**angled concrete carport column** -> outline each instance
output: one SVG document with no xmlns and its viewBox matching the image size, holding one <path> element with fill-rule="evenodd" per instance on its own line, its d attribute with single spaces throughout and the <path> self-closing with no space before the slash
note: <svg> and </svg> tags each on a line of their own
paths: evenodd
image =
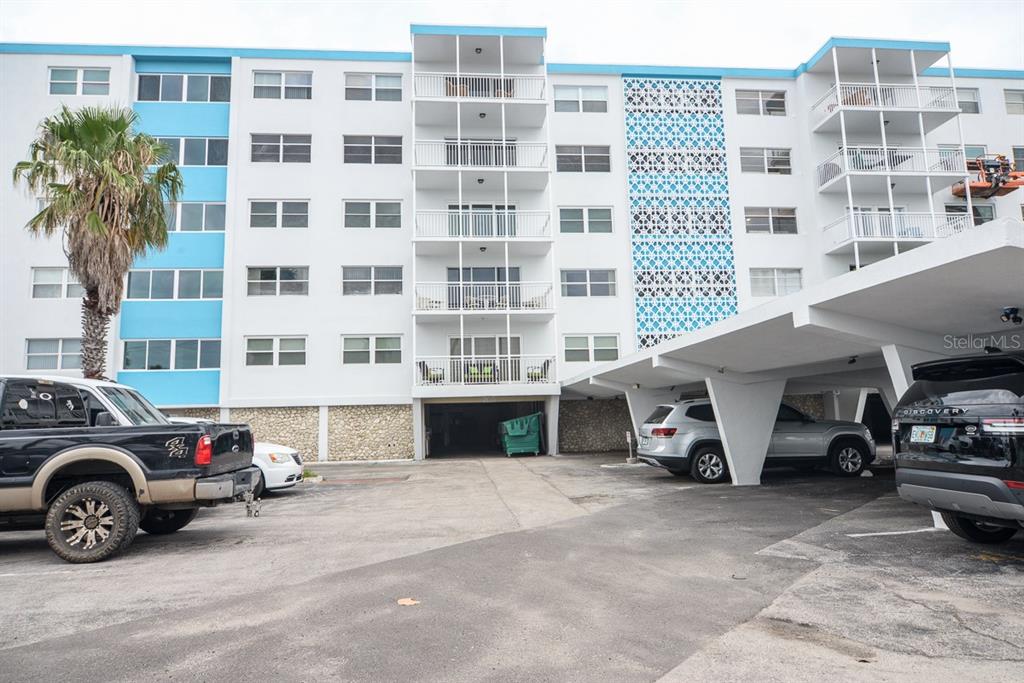
<svg viewBox="0 0 1024 683">
<path fill-rule="evenodd" d="M 868 388 L 841 388 L 825 393 L 825 418 L 829 419 L 853 421 L 860 421 L 863 415 L 869 390 Z"/>
<path fill-rule="evenodd" d="M 941 354 L 897 344 L 889 344 L 881 346 L 891 382 L 889 387 L 879 388 L 891 412 L 896 403 L 913 382 L 912 366 L 917 363 L 946 357 Z"/>
<path fill-rule="evenodd" d="M 782 379 L 742 384 L 715 377 L 707 377 L 705 380 L 714 410 L 733 484 L 738 485 L 758 485 L 786 382 Z"/>
<path fill-rule="evenodd" d="M 634 432 L 634 442 L 638 438 L 639 430 L 644 421 L 653 411 L 656 406 L 663 403 L 673 403 L 678 393 L 670 390 L 643 388 L 618 382 L 591 377 L 589 381 L 591 385 L 621 391 L 626 397 Z"/>
</svg>

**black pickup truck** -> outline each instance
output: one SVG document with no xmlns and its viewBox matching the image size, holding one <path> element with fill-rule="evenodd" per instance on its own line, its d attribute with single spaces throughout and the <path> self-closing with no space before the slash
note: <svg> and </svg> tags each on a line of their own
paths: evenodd
<svg viewBox="0 0 1024 683">
<path fill-rule="evenodd" d="M 924 362 L 913 367 L 914 382 L 894 409 L 893 430 L 897 488 L 902 498 L 939 512 L 949 529 L 962 538 L 979 543 L 1000 543 L 1010 540 L 1024 525 L 1024 352 L 1008 352 Z"/>
<path fill-rule="evenodd" d="M 259 482 L 260 471 L 252 466 L 253 438 L 247 425 L 158 423 L 144 426 L 116 426 L 111 414 L 95 409 L 75 386 L 52 379 L 0 376 L 0 530 L 44 529 L 51 549 L 67 562 L 80 563 L 101 561 L 129 547 L 140 527 L 151 534 L 171 534 L 193 521 L 199 508 L 239 499 Z M 137 408 L 160 413 L 147 403 Z"/>
</svg>

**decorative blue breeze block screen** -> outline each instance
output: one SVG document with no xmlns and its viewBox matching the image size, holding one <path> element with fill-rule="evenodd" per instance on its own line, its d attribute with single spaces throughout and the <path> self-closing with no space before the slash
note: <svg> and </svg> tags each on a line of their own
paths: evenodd
<svg viewBox="0 0 1024 683">
<path fill-rule="evenodd" d="M 637 340 L 638 348 L 646 348 L 683 333 L 699 329 L 736 313 L 737 303 L 720 80 L 623 77 L 625 118 Z"/>
</svg>

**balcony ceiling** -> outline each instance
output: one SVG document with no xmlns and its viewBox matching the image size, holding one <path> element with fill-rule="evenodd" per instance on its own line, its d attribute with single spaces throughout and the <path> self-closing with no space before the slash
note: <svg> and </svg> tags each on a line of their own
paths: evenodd
<svg viewBox="0 0 1024 683">
<path fill-rule="evenodd" d="M 495 170 L 465 170 L 462 174 L 462 182 L 464 193 L 477 193 L 486 192 L 488 196 L 494 196 L 496 202 L 504 196 L 503 172 Z M 416 190 L 448 190 L 451 194 L 450 201 L 455 202 L 458 194 L 457 169 L 429 169 L 416 171 Z M 545 168 L 536 170 L 513 170 L 508 172 L 508 186 L 510 202 L 514 200 L 516 192 L 542 190 L 547 186 L 549 174 Z M 478 183 L 479 178 L 484 180 L 483 184 Z"/>
<path fill-rule="evenodd" d="M 459 36 L 460 52 L 460 71 L 467 73 L 490 73 L 499 71 L 499 36 Z M 504 36 L 504 49 L 505 72 L 512 73 L 517 72 L 516 65 L 520 66 L 519 73 L 538 73 L 538 68 L 543 62 L 543 39 L 538 37 L 526 37 Z M 449 35 L 418 35 L 413 36 L 414 57 L 417 63 L 440 63 L 449 64 L 453 72 L 455 65 L 455 49 L 456 37 Z M 478 48 L 482 51 L 476 54 Z"/>
<path fill-rule="evenodd" d="M 493 101 L 463 101 L 460 105 L 464 131 L 471 129 L 478 133 L 482 128 L 488 137 L 501 138 L 501 103 Z M 456 111 L 457 103 L 453 101 L 419 100 L 416 104 L 416 126 L 443 126 L 450 130 L 450 134 L 454 136 L 456 124 Z M 543 126 L 547 110 L 546 102 L 540 101 L 536 103 L 505 103 L 505 120 L 506 128 L 539 128 Z M 484 119 L 479 118 L 481 113 L 485 114 Z"/>
<path fill-rule="evenodd" d="M 880 141 L 880 134 L 878 110 L 863 110 L 844 107 L 847 134 L 870 134 Z M 886 135 L 905 134 L 919 134 L 918 112 L 906 110 L 896 111 L 883 111 L 884 116 L 883 120 L 888 122 L 885 127 Z M 957 112 L 928 112 L 923 114 L 926 134 L 956 116 Z M 840 134 L 840 126 L 839 107 L 816 128 L 815 132 Z"/>
<path fill-rule="evenodd" d="M 873 71 L 871 59 L 872 52 L 870 48 L 837 48 L 840 78 L 847 81 L 852 76 L 858 74 L 873 76 Z M 883 80 L 887 77 L 908 76 L 912 74 L 910 50 L 877 49 L 879 77 Z M 934 65 L 945 56 L 945 52 L 933 51 L 915 51 L 914 55 L 918 73 Z M 831 50 L 810 68 L 808 72 L 832 76 L 834 72 Z"/>
</svg>

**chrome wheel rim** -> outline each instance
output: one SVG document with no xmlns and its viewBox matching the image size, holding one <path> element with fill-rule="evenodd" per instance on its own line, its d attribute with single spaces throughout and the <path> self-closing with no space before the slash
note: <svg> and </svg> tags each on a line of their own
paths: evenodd
<svg viewBox="0 0 1024 683">
<path fill-rule="evenodd" d="M 112 510 L 103 502 L 90 497 L 86 497 L 69 505 L 64 511 L 61 521 L 60 528 L 64 535 L 64 540 L 69 546 L 80 547 L 84 550 L 90 549 L 104 542 L 110 537 L 114 522 Z"/>
<path fill-rule="evenodd" d="M 720 457 L 712 453 L 706 453 L 699 457 L 697 465 L 698 471 L 702 477 L 711 480 L 719 478 L 725 469 Z"/>
<path fill-rule="evenodd" d="M 860 453 L 856 448 L 850 447 L 845 447 L 838 453 L 838 465 L 843 472 L 849 473 L 853 473 L 859 470 L 862 465 L 862 458 Z"/>
</svg>

